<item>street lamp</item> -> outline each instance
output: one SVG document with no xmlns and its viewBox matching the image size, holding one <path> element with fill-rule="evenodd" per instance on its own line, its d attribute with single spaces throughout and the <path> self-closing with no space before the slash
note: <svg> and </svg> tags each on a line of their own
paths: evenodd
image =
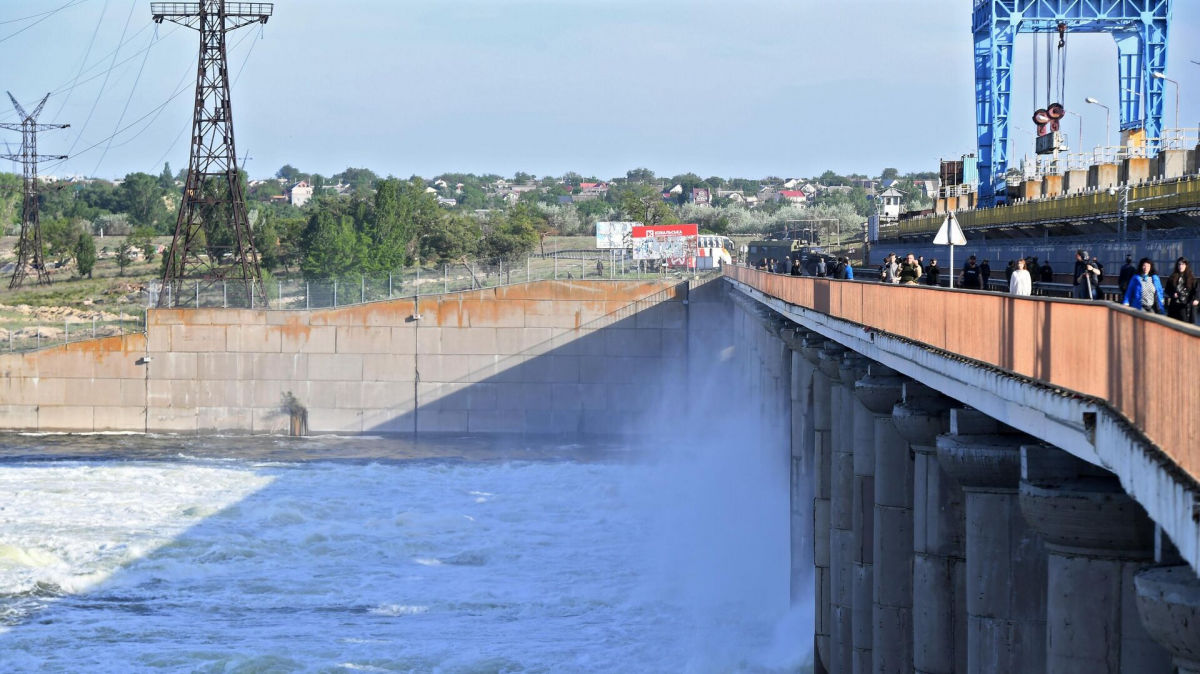
<svg viewBox="0 0 1200 674">
<path fill-rule="evenodd" d="M 1087 97 L 1085 100 L 1086 103 L 1091 104 L 1098 105 L 1106 110 L 1106 129 L 1105 142 L 1106 146 L 1111 146 L 1111 127 L 1110 123 L 1111 119 L 1111 111 L 1109 107 L 1101 103 L 1096 99 L 1092 97 Z"/>
<path fill-rule="evenodd" d="M 1078 113 L 1073 112 L 1068 110 L 1067 113 L 1074 116 L 1078 119 L 1079 131 L 1077 139 L 1079 146 L 1079 150 L 1082 151 L 1082 130 L 1083 120 L 1082 116 Z"/>
<path fill-rule="evenodd" d="M 1163 80 L 1174 84 L 1176 89 L 1176 104 L 1175 108 L 1176 116 L 1175 114 L 1176 127 L 1178 130 L 1180 123 L 1179 119 L 1180 101 L 1180 89 L 1179 84 L 1177 81 L 1167 77 L 1161 72 L 1156 71 L 1152 75 L 1154 78 Z"/>
</svg>

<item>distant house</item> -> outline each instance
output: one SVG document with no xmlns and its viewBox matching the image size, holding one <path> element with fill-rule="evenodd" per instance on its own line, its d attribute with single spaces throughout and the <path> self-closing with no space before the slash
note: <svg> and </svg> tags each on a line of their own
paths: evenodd
<svg viewBox="0 0 1200 674">
<path fill-rule="evenodd" d="M 582 194 L 593 194 L 601 196 L 607 194 L 609 187 L 607 183 L 603 182 L 582 182 L 580 185 L 580 190 Z"/>
<path fill-rule="evenodd" d="M 917 180 L 913 183 L 915 187 L 917 187 L 926 198 L 936 198 L 938 193 L 938 186 L 937 181 L 931 180 Z"/>
<path fill-rule="evenodd" d="M 784 181 L 781 186 L 782 189 L 789 190 L 797 189 L 801 181 L 795 178 L 791 178 Z"/>
<path fill-rule="evenodd" d="M 437 201 L 438 205 L 445 207 L 453 207 L 457 205 L 457 199 L 442 197 L 438 196 Z"/>
<path fill-rule="evenodd" d="M 708 206 L 711 202 L 711 193 L 709 189 L 705 188 L 693 188 L 689 194 L 688 199 L 689 202 L 694 204 Z"/>
<path fill-rule="evenodd" d="M 437 179 L 432 183 L 435 188 L 439 189 L 444 189 L 448 187 L 448 183 L 442 179 Z"/>
<path fill-rule="evenodd" d="M 288 189 L 286 200 L 294 206 L 301 207 L 310 201 L 314 192 L 312 185 L 306 181 L 299 181 Z"/>
<path fill-rule="evenodd" d="M 661 193 L 664 201 L 674 201 L 683 194 L 683 188 L 679 183 Z"/>
<path fill-rule="evenodd" d="M 823 188 L 819 184 L 811 183 L 806 183 L 799 188 L 799 189 L 805 193 L 809 198 L 818 192 Z"/>
<path fill-rule="evenodd" d="M 574 198 L 569 195 L 561 195 L 557 197 L 557 203 L 560 205 L 569 205 L 574 203 Z"/>
<path fill-rule="evenodd" d="M 781 190 L 775 194 L 776 201 L 785 201 L 796 204 L 805 204 L 808 199 L 808 195 L 802 190 Z"/>
</svg>

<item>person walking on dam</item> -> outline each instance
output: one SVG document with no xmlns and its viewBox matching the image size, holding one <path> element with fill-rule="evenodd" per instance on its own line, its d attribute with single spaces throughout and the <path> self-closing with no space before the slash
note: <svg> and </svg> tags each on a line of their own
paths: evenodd
<svg viewBox="0 0 1200 674">
<path fill-rule="evenodd" d="M 1142 258 L 1138 265 L 1139 273 L 1130 279 L 1130 283 L 1123 299 L 1123 304 L 1138 309 L 1160 314 L 1164 313 L 1164 291 L 1160 278 L 1155 272 L 1153 262 L 1148 258 Z"/>
</svg>

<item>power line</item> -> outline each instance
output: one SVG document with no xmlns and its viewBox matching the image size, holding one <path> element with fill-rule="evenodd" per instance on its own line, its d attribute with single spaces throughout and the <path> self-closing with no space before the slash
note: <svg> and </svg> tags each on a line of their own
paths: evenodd
<svg viewBox="0 0 1200 674">
<path fill-rule="evenodd" d="M 44 15 L 36 15 L 22 19 L 12 20 L 9 22 L 18 22 L 39 16 L 43 16 L 36 21 L 10 34 L 0 38 L 0 43 L 4 42 L 42 22 L 61 11 L 70 7 L 87 2 L 87 0 L 70 0 L 69 2 L 55 9 L 44 13 Z"/>
<path fill-rule="evenodd" d="M 89 112 L 80 130 L 67 153 L 67 155 L 71 155 L 86 129 L 105 90 L 112 68 L 110 65 L 110 69 L 105 74 L 105 78 Z M 137 0 L 133 0 L 125 25 L 122 31 L 121 37 L 118 42 L 123 43 L 125 35 L 134 11 L 137 5 Z M 113 61 L 115 66 L 116 57 L 119 52 L 119 48 L 113 52 Z"/>
<path fill-rule="evenodd" d="M 145 51 L 145 55 L 135 78 L 128 97 L 119 116 L 114 128 L 119 128 L 127 112 L 144 69 L 150 51 L 149 46 Z M 93 176 L 97 173 L 100 165 L 103 161 L 112 145 L 112 138 L 115 136 L 109 136 L 109 142 L 92 172 Z M 150 47 L 154 44 L 154 37 L 152 37 Z"/>
<path fill-rule="evenodd" d="M 103 5 L 84 55 L 80 63 L 79 69 L 66 93 L 67 93 L 55 114 L 56 117 L 63 109 L 68 101 L 78 79 L 82 76 L 92 49 L 99 31 L 100 26 L 106 13 L 109 0 L 105 0 Z"/>
</svg>

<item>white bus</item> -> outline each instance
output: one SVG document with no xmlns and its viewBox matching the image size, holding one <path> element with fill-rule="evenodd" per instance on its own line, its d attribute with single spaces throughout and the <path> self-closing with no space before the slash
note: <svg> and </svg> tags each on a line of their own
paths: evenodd
<svg viewBox="0 0 1200 674">
<path fill-rule="evenodd" d="M 698 244 L 696 262 L 697 269 L 714 269 L 732 263 L 733 259 L 734 245 L 733 241 L 728 237 L 717 235 L 709 235 L 701 234 L 698 238 Z"/>
</svg>

